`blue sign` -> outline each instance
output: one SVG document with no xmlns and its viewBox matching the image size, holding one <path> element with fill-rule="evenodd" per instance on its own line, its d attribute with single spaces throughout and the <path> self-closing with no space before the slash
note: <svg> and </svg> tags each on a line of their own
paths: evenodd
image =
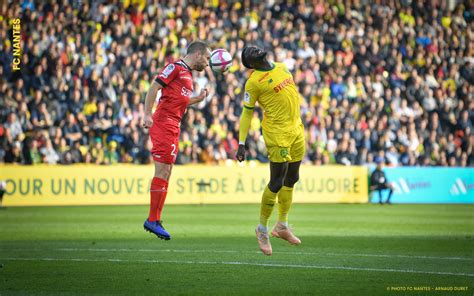
<svg viewBox="0 0 474 296">
<path fill-rule="evenodd" d="M 437 167 L 403 167 L 391 168 L 387 167 L 382 170 L 385 172 L 388 182 L 394 186 L 394 192 L 391 199 L 391 203 L 474 203 L 474 168 L 459 168 Z M 378 202 L 378 193 L 374 193 L 372 200 L 373 203 Z M 388 195 L 388 190 L 383 191 L 384 202 Z"/>
</svg>

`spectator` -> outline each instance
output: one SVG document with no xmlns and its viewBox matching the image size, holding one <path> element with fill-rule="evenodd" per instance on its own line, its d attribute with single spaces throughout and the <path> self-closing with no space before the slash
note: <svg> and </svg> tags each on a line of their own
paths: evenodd
<svg viewBox="0 0 474 296">
<path fill-rule="evenodd" d="M 46 129 L 52 126 L 53 122 L 49 113 L 46 107 L 46 103 L 44 102 L 39 103 L 39 104 L 38 108 L 34 108 L 31 113 L 31 122 L 34 128 L 45 129 Z"/>
<path fill-rule="evenodd" d="M 11 113 L 7 116 L 7 120 L 4 124 L 4 128 L 7 129 L 10 134 L 12 140 L 16 140 L 19 136 L 23 135 L 23 132 L 21 124 L 17 117 L 16 113 Z"/>
<path fill-rule="evenodd" d="M 105 160 L 105 156 L 104 149 L 102 145 L 102 141 L 101 138 L 98 137 L 94 139 L 93 144 L 91 150 L 90 148 L 91 163 L 100 164 L 104 164 Z"/>
<path fill-rule="evenodd" d="M 79 163 L 83 162 L 84 158 L 83 159 L 83 154 L 81 150 L 81 145 L 79 141 L 77 141 L 73 143 L 73 147 L 66 153 L 70 159 L 70 161 L 68 158 L 68 163 L 69 161 L 72 163 Z"/>
<path fill-rule="evenodd" d="M 27 143 L 28 147 L 24 147 L 24 151 L 26 164 L 34 164 L 32 165 L 38 164 L 42 162 L 42 158 L 38 148 L 38 143 L 37 141 L 33 139 L 29 139 Z"/>
<path fill-rule="evenodd" d="M 67 141 L 68 146 L 72 146 L 73 143 L 78 141 L 82 138 L 82 134 L 79 125 L 78 125 L 75 117 L 74 114 L 70 113 L 67 116 L 67 120 L 62 130 L 62 134 L 63 134 Z"/>
<path fill-rule="evenodd" d="M 373 193 L 378 192 L 379 198 L 379 204 L 383 204 L 382 191 L 385 190 L 389 190 L 389 194 L 385 203 L 390 204 L 390 200 L 393 193 L 394 188 L 392 184 L 388 182 L 388 181 L 383 170 L 384 161 L 382 157 L 378 156 L 375 158 L 375 162 L 377 165 L 376 169 L 372 173 L 370 179 L 370 190 L 371 192 L 369 198 L 371 200 Z"/>
<path fill-rule="evenodd" d="M 19 141 L 15 141 L 11 147 L 6 153 L 5 160 L 6 163 L 17 164 L 26 164 L 26 162 L 22 152 L 21 144 Z"/>
<path fill-rule="evenodd" d="M 57 164 L 59 160 L 59 156 L 54 149 L 52 143 L 51 144 L 51 140 L 48 139 L 46 142 L 46 144 L 42 149 L 41 147 L 40 152 L 43 157 L 43 162 L 49 164 Z"/>
<path fill-rule="evenodd" d="M 111 141 L 109 144 L 108 148 L 105 152 L 105 164 L 114 164 L 118 163 L 120 159 L 120 155 L 117 149 L 118 144 L 117 143 L 116 141 Z"/>
</svg>

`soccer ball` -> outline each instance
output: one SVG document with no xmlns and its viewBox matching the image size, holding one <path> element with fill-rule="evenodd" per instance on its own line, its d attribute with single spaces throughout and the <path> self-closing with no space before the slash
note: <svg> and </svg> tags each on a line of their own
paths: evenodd
<svg viewBox="0 0 474 296">
<path fill-rule="evenodd" d="M 216 49 L 211 53 L 210 62 L 210 66 L 213 71 L 222 73 L 226 71 L 231 67 L 232 63 L 232 57 L 230 53 L 224 49 Z"/>
</svg>

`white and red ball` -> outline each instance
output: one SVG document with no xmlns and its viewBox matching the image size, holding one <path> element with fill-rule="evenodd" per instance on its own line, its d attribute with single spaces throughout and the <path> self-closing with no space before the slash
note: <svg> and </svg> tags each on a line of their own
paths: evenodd
<svg viewBox="0 0 474 296">
<path fill-rule="evenodd" d="M 211 53 L 210 62 L 210 66 L 213 71 L 217 72 L 221 72 L 221 73 L 226 71 L 231 67 L 232 63 L 232 57 L 230 53 L 224 49 L 216 49 Z"/>
</svg>

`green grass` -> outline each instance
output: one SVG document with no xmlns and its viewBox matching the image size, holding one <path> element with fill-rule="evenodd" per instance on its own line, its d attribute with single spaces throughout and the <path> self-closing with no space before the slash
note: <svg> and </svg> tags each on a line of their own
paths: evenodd
<svg viewBox="0 0 474 296">
<path fill-rule="evenodd" d="M 173 236 L 172 241 L 161 241 L 143 230 L 142 224 L 147 214 L 147 206 L 10 208 L 0 212 L 0 295 L 63 295 L 92 294 L 105 295 L 357 295 L 474 295 L 474 205 L 330 205 L 296 204 L 289 215 L 295 232 L 304 242 L 298 248 L 278 239 L 272 239 L 274 256 L 266 257 L 259 253 L 253 231 L 257 223 L 259 205 L 249 205 L 167 206 L 164 213 L 165 226 Z M 468 291 L 435 291 L 435 287 L 467 287 Z M 414 289 L 428 286 L 432 291 L 397 291 L 396 289 Z"/>
</svg>

